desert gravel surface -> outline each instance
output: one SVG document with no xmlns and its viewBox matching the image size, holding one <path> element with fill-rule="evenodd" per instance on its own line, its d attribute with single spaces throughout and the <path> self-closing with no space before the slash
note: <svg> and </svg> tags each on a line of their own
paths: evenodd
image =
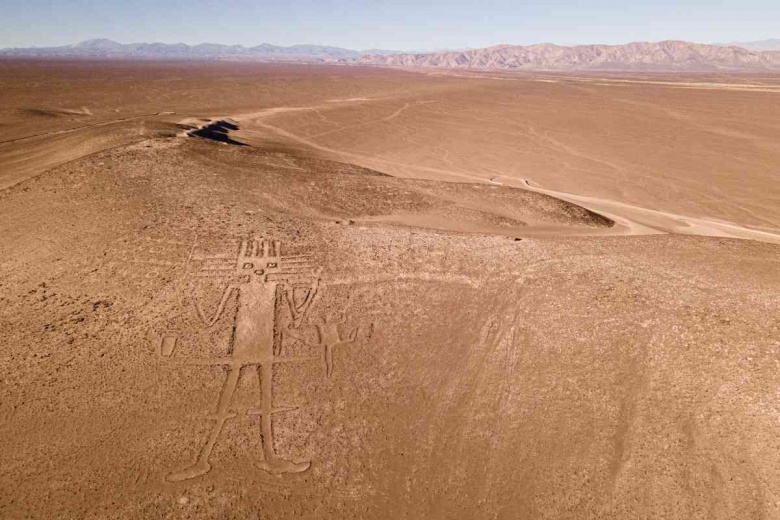
<svg viewBox="0 0 780 520">
<path fill-rule="evenodd" d="M 363 101 L 382 96 L 464 97 L 465 89 L 505 89 L 502 95 L 522 97 L 546 84 L 426 75 L 376 69 L 211 64 L 158 70 L 154 64 L 54 63 L 3 63 L 9 89 L 2 109 L 20 119 L 1 128 L 0 160 L 6 187 L 0 191 L 0 518 L 499 518 L 780 518 L 780 246 L 775 241 L 774 185 L 752 198 L 756 176 L 745 172 L 745 189 L 720 212 L 705 212 L 713 199 L 692 194 L 728 189 L 700 172 L 675 184 L 681 199 L 655 205 L 662 192 L 643 192 L 630 183 L 620 195 L 608 169 L 596 176 L 563 152 L 556 158 L 580 173 L 566 185 L 563 165 L 557 173 L 491 172 L 499 161 L 469 172 L 463 161 L 437 163 L 448 148 L 451 159 L 467 152 L 457 138 L 430 149 L 425 138 L 382 155 L 372 152 L 384 124 L 388 141 L 415 126 L 429 141 L 433 127 L 404 118 L 423 106 L 405 100 L 392 111 Z M 303 118 L 318 117 L 337 121 L 353 111 L 354 140 L 304 134 Z M 109 86 L 70 90 L 78 67 L 87 67 Z M 18 86 L 42 75 L 63 87 L 27 93 Z M 777 151 L 767 148 L 753 160 L 776 166 Z M 133 119 L 115 122 L 111 102 Z M 227 121 L 197 138 L 189 135 L 217 121 Z M 110 90 L 133 77 L 139 89 Z M 279 88 L 277 101 L 259 99 Z M 237 102 L 256 88 L 258 99 Z M 473 125 L 474 136 L 493 130 Z M 182 99 L 169 94 L 179 82 Z"/>
</svg>

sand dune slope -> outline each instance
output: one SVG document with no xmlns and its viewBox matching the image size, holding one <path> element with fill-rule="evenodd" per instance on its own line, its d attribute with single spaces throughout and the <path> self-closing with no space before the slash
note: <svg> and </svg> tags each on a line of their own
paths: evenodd
<svg viewBox="0 0 780 520">
<path fill-rule="evenodd" d="M 0 189 L 6 188 L 42 173 L 54 167 L 103 150 L 144 140 L 149 137 L 168 134 L 173 135 L 173 125 L 165 125 L 153 120 L 147 121 L 141 117 L 125 118 L 60 130 L 45 131 L 29 136 L 13 138 L 0 142 L 0 162 L 3 166 L 0 176 Z"/>
<path fill-rule="evenodd" d="M 599 238 L 514 237 L 540 221 L 573 229 L 609 225 L 595 215 L 544 195 L 498 186 L 404 181 L 347 164 L 178 137 L 97 153 L 1 192 L 0 227 L 5 249 L 0 266 L 0 335 L 5 339 L 2 354 L 0 516 L 120 518 L 236 516 L 286 518 L 777 518 L 780 454 L 777 434 L 780 342 L 780 248 L 756 241 L 670 235 Z M 418 215 L 435 212 L 474 228 L 463 234 L 435 225 L 410 227 L 387 217 L 401 212 Z M 497 211 L 513 221 L 511 234 L 478 228 L 496 226 Z"/>
<path fill-rule="evenodd" d="M 436 76 L 375 68 L 267 66 L 231 63 L 17 62 L 0 66 L 0 274 L 0 518 L 483 519 L 549 518 L 780 519 L 780 369 L 780 267 L 776 77 L 569 76 L 491 73 Z"/>
</svg>

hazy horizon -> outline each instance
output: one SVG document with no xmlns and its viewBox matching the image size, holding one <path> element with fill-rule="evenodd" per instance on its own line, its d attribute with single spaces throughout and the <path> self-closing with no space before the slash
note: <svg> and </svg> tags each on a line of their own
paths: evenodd
<svg viewBox="0 0 780 520">
<path fill-rule="evenodd" d="M 719 43 L 777 38 L 777 27 L 780 22 L 780 6 L 767 0 L 726 1 L 715 7 L 698 0 L 679 2 L 662 1 L 629 9 L 613 0 L 599 0 L 584 7 L 571 0 L 517 3 L 504 0 L 492 3 L 430 1 L 424 4 L 406 1 L 391 3 L 333 0 L 322 2 L 300 0 L 279 4 L 241 0 L 210 1 L 206 0 L 159 2 L 141 0 L 130 5 L 113 0 L 95 4 L 86 0 L 32 0 L 23 4 L 3 0 L 5 16 L 0 21 L 0 47 L 49 47 L 67 45 L 87 40 L 104 38 L 123 43 L 151 42 L 196 44 L 215 43 L 255 46 L 264 43 L 282 46 L 301 44 L 325 45 L 350 49 L 432 50 L 486 47 L 499 44 L 527 45 L 547 42 L 561 45 L 620 44 L 636 41 L 684 40 L 705 43 Z"/>
<path fill-rule="evenodd" d="M 371 48 L 341 47 L 325 42 L 304 41 L 285 45 L 274 42 L 264 41 L 252 44 L 238 44 L 231 41 L 204 41 L 194 42 L 170 41 L 118 41 L 113 38 L 104 36 L 57 45 L 47 46 L 38 45 L 7 47 L 0 47 L 0 49 L 13 48 L 22 49 L 26 48 L 35 49 L 56 48 L 96 41 L 106 40 L 123 45 L 157 44 L 172 45 L 184 44 L 189 46 L 202 45 L 224 45 L 229 46 L 238 45 L 248 48 L 257 47 L 263 45 L 269 45 L 277 47 L 312 46 L 339 48 L 358 52 L 373 51 L 397 51 L 403 53 L 413 52 L 418 53 L 454 52 L 509 45 L 525 46 L 536 45 L 544 45 L 548 44 L 571 47 L 576 46 L 601 45 L 605 43 L 595 41 L 564 45 L 554 41 L 542 41 L 519 44 L 511 42 L 500 42 L 488 44 L 481 47 L 458 47 L 446 48 L 442 47 L 434 48 L 392 48 L 375 46 Z M 624 45 L 642 42 L 675 41 L 686 41 L 697 44 L 724 45 L 735 43 L 743 44 L 780 41 L 776 38 L 769 38 L 757 40 L 710 42 L 695 41 L 678 38 L 670 38 L 665 40 L 634 40 L 605 44 L 609 45 Z"/>
</svg>

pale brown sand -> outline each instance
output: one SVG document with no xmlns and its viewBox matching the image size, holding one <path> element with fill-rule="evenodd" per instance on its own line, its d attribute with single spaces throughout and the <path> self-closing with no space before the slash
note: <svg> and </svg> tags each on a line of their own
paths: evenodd
<svg viewBox="0 0 780 520">
<path fill-rule="evenodd" d="M 0 146 L 0 172 L 7 187 L 0 192 L 0 518 L 780 518 L 780 399 L 780 246 L 775 243 L 777 150 L 771 147 L 777 107 L 759 93 L 730 91 L 693 102 L 686 89 L 660 94 L 653 85 L 606 87 L 441 77 L 377 70 L 220 64 L 40 63 L 16 63 L 0 70 L 8 87 L 0 97 L 2 139 L 22 139 Z M 228 135 L 252 146 L 234 146 L 186 136 L 196 127 L 231 115 L 240 126 Z M 85 106 L 92 112 L 52 117 L 21 109 Z M 21 89 L 35 78 L 42 87 Z"/>
</svg>

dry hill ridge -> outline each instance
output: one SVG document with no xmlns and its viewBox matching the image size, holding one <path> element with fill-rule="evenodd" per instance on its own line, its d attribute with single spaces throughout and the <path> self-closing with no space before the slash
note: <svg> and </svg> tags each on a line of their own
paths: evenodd
<svg viewBox="0 0 780 520">
<path fill-rule="evenodd" d="M 363 64 L 424 67 L 551 70 L 606 70 L 673 71 L 754 70 L 780 69 L 780 51 L 756 51 L 734 46 L 728 47 L 670 40 L 658 42 L 636 42 L 623 45 L 581 45 L 569 47 L 546 43 L 527 46 L 499 45 L 486 48 L 462 51 L 420 54 L 372 55 L 362 57 L 359 62 Z"/>
</svg>

